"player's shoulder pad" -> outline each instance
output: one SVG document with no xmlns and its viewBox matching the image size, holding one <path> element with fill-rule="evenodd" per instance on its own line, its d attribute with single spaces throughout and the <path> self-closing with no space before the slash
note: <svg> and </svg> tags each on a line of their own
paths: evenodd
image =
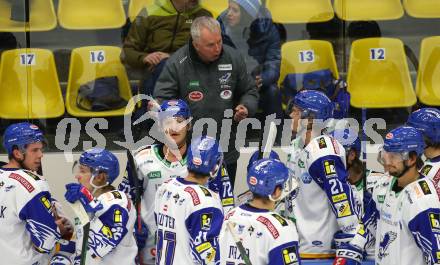
<svg viewBox="0 0 440 265">
<path fill-rule="evenodd" d="M 130 202 L 127 197 L 126 194 L 120 191 L 116 190 L 111 190 L 113 191 L 109 191 L 102 194 L 97 198 L 102 205 L 103 205 L 103 208 L 102 212 L 104 212 L 112 206 L 115 205 L 119 205 L 125 208 L 131 206 Z"/>
<path fill-rule="evenodd" d="M 411 204 L 419 203 L 423 201 L 429 201 L 432 199 L 436 201 L 438 201 L 438 193 L 435 186 L 431 180 L 427 178 L 422 178 L 418 180 L 411 183 L 404 189 L 405 195 L 405 199 Z"/>
<path fill-rule="evenodd" d="M 316 137 L 307 145 L 305 149 L 309 154 L 311 157 L 309 158 L 313 161 L 320 157 L 327 155 L 335 155 L 345 157 L 345 150 L 341 144 L 335 139 L 327 135 L 321 135 L 317 137 Z"/>
<path fill-rule="evenodd" d="M 17 170 L 13 171 L 5 171 L 5 173 L 9 174 L 7 178 L 12 179 L 19 183 L 21 187 L 29 193 L 37 193 L 43 191 L 49 191 L 49 187 L 47 181 L 41 176 L 37 174 L 27 170 Z"/>
</svg>

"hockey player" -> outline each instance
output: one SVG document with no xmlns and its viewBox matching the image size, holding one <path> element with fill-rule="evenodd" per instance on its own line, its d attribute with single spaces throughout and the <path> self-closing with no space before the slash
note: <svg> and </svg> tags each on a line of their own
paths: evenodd
<svg viewBox="0 0 440 265">
<path fill-rule="evenodd" d="M 408 125 L 412 126 L 421 131 L 424 137 L 426 146 L 424 152 L 426 159 L 425 163 L 420 172 L 425 176 L 433 180 L 436 187 L 440 189 L 440 110 L 433 108 L 423 108 L 413 112 L 410 116 L 408 120 Z"/>
<path fill-rule="evenodd" d="M 365 206 L 366 211 L 357 229 L 357 235 L 348 243 L 342 243 L 338 251 L 334 264 L 360 264 L 363 254 L 364 246 L 372 237 L 376 237 L 375 262 L 379 265 L 416 265 L 439 264 L 439 245 L 438 240 L 440 236 L 440 205 L 439 198 L 434 185 L 430 179 L 426 178 L 418 172 L 418 166 L 422 165 L 421 156 L 425 146 L 422 135 L 417 129 L 407 126 L 401 126 L 389 132 L 385 138 L 383 147 L 379 154 L 379 161 L 388 167 L 390 174 L 393 178 L 385 189 L 374 189 L 372 199 Z"/>
<path fill-rule="evenodd" d="M 156 217 L 157 227 L 157 240 L 156 247 L 157 251 L 156 264 L 160 265 L 183 264 L 187 265 L 196 264 L 214 264 L 218 258 L 218 238 L 223 219 L 222 207 L 219 195 L 205 186 L 210 178 L 214 178 L 221 167 L 223 157 L 219 149 L 219 145 L 215 139 L 208 136 L 203 136 L 193 140 L 187 158 L 188 175 L 184 178 L 179 177 L 170 179 L 161 186 L 156 193 L 154 213 Z"/>
<path fill-rule="evenodd" d="M 119 163 L 115 155 L 104 149 L 94 148 L 83 152 L 79 159 L 79 163 L 75 167 L 75 177 L 79 183 L 71 183 L 66 185 L 66 190 L 65 197 L 68 202 L 73 203 L 79 201 L 91 216 L 90 227 L 87 250 L 81 249 L 83 238 L 83 231 L 82 227 L 77 227 L 77 231 L 76 250 L 74 255 L 70 256 L 66 253 L 61 252 L 52 259 L 52 264 L 71 264 L 67 261 L 71 259 L 73 264 L 79 264 L 82 251 L 87 251 L 86 256 L 86 264 L 103 264 L 108 265 L 135 264 L 135 259 L 137 252 L 137 248 L 133 232 L 134 224 L 136 216 L 135 209 L 126 194 L 117 190 L 111 186 L 112 182 L 119 176 Z M 61 262 L 63 259 L 65 263 Z"/>
<path fill-rule="evenodd" d="M 160 107 L 159 118 L 160 126 L 165 136 L 169 141 L 177 146 L 179 152 L 172 152 L 173 148 L 166 143 L 160 143 L 153 145 L 148 145 L 140 148 L 134 152 L 134 158 L 135 162 L 138 167 L 137 174 L 140 182 L 142 198 L 141 203 L 141 211 L 142 221 L 146 224 L 148 231 L 148 236 L 146 240 L 145 246 L 141 251 L 143 264 L 155 264 L 155 258 L 156 254 L 155 243 L 156 224 L 154 214 L 154 197 L 156 192 L 160 185 L 171 178 L 180 177 L 186 177 L 188 173 L 187 168 L 187 148 L 191 123 L 190 124 L 191 115 L 190 110 L 186 102 L 182 100 L 169 100 L 162 103 Z M 216 179 L 210 182 L 209 187 L 220 194 L 225 212 L 234 206 L 234 200 L 229 179 L 225 167 L 219 172 Z M 134 175 L 128 163 L 127 165 L 127 175 L 120 184 L 119 189 L 131 195 L 133 200 L 135 191 L 134 179 Z M 136 233 L 140 244 L 140 248 L 142 248 L 143 235 L 136 228 Z M 175 155 L 180 153 L 180 157 Z"/>
<path fill-rule="evenodd" d="M 245 264 L 246 259 L 237 246 L 234 237 L 238 237 L 245 250 L 244 253 L 249 260 L 254 265 L 285 264 L 296 265 L 301 264 L 298 252 L 298 234 L 293 223 L 274 212 L 275 205 L 294 189 L 292 176 L 290 176 L 288 168 L 281 162 L 275 159 L 262 159 L 253 163 L 250 168 L 247 175 L 247 183 L 250 190 L 253 194 L 253 198 L 250 202 L 235 208 L 228 213 L 225 217 L 219 237 L 220 247 L 220 265 L 237 264 Z"/>
<path fill-rule="evenodd" d="M 347 172 L 345 162 L 345 151 L 342 145 L 330 136 L 322 134 L 321 130 L 314 129 L 317 123 L 332 118 L 333 104 L 325 94 L 319 91 L 309 90 L 303 90 L 297 94 L 288 107 L 288 111 L 292 120 L 292 132 L 298 136 L 292 141 L 288 156 L 287 166 L 291 169 L 299 184 L 299 189 L 293 202 L 289 202 L 291 195 L 286 202 L 286 212 L 296 219 L 296 223 L 299 234 L 299 251 L 302 258 L 329 258 L 334 257 L 335 250 L 332 246 L 333 236 L 339 230 L 346 234 L 354 235 L 358 219 L 355 209 L 355 202 L 350 185 L 347 181 Z"/>
<path fill-rule="evenodd" d="M 49 259 L 49 255 L 58 240 L 62 237 L 69 239 L 72 233 L 72 229 L 66 219 L 59 216 L 60 209 L 56 209 L 57 205 L 51 197 L 47 180 L 35 173 L 41 164 L 45 139 L 41 130 L 36 126 L 26 122 L 10 125 L 5 131 L 3 138 L 3 145 L 8 154 L 9 162 L 0 169 L 0 255 L 2 264 L 27 265 L 46 265 Z"/>
</svg>

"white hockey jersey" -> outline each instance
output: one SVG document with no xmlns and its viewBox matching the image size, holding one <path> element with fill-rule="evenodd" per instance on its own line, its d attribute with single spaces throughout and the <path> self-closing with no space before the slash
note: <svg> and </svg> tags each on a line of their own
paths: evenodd
<svg viewBox="0 0 440 265">
<path fill-rule="evenodd" d="M 196 264 L 213 264 L 219 258 L 218 247 L 218 238 L 223 220 L 223 215 L 221 203 L 218 194 L 200 185 L 185 180 L 179 177 L 167 181 L 162 185 L 156 193 L 155 206 L 155 212 L 157 224 L 157 242 L 156 247 L 157 251 L 156 264 L 159 265 L 183 264 L 187 265 Z"/>
<path fill-rule="evenodd" d="M 133 233 L 134 224 L 136 216 L 135 210 L 131 202 L 123 192 L 114 190 L 103 193 L 95 199 L 103 205 L 103 209 L 96 212 L 94 218 L 90 221 L 90 226 L 88 244 L 88 248 L 86 260 L 88 265 L 96 265 L 100 264 L 104 265 L 134 265 L 136 256 L 138 251 L 135 239 Z M 76 251 L 74 259 L 74 265 L 79 264 L 83 237 L 83 228 L 80 226 L 76 227 L 77 232 Z"/>
<path fill-rule="evenodd" d="M 347 234 L 354 234 L 358 221 L 353 194 L 350 185 L 347 180 L 347 174 L 345 160 L 345 151 L 342 145 L 333 138 L 326 135 L 321 135 L 311 140 L 304 149 L 302 139 L 298 138 L 292 141 L 291 147 L 288 157 L 287 165 L 298 181 L 299 189 L 292 198 L 292 203 L 286 202 L 286 213 L 291 212 L 296 220 L 300 244 L 299 251 L 302 258 L 333 258 L 335 251 L 332 246 L 334 234 L 339 230 Z"/>
<path fill-rule="evenodd" d="M 10 169 L 0 168 L 0 254 L 1 264 L 28 265 L 47 265 L 49 258 L 48 252 L 51 252 L 60 236 L 52 211 L 52 200 L 47 181 L 41 177 L 29 171 L 18 169 Z"/>
<path fill-rule="evenodd" d="M 440 189 L 440 156 L 439 156 L 432 159 L 429 159 L 425 161 L 424 165 L 420 171 L 421 174 L 427 177 L 432 180 L 435 185 L 437 189 Z"/>
<path fill-rule="evenodd" d="M 300 264 L 300 260 L 298 252 L 298 235 L 294 224 L 289 220 L 285 219 L 276 213 L 271 211 L 255 208 L 248 204 L 244 204 L 230 211 L 226 216 L 219 236 L 220 248 L 220 265 L 241 264 L 245 263 L 235 243 L 227 224 L 230 221 L 233 225 L 233 231 L 239 238 L 245 248 L 246 253 L 253 265 L 267 265 L 275 264 L 296 265 Z"/>
<path fill-rule="evenodd" d="M 137 175 L 142 186 L 141 215 L 143 221 L 147 226 L 149 233 L 145 248 L 142 250 L 143 262 L 149 264 L 154 264 L 156 253 L 155 245 L 156 222 L 154 214 L 154 204 L 155 194 L 159 187 L 167 180 L 178 177 L 185 178 L 188 174 L 186 163 L 186 154 L 181 161 L 171 162 L 165 159 L 162 152 L 163 144 L 143 146 L 133 153 L 135 162 L 138 167 Z M 225 212 L 231 209 L 234 205 L 234 199 L 230 181 L 224 166 L 215 181 L 209 183 L 209 188 L 220 194 Z M 118 189 L 130 195 L 133 199 L 135 196 L 135 187 L 133 179 L 134 177 L 131 169 L 127 163 L 126 175 L 120 185 Z"/>
<path fill-rule="evenodd" d="M 362 220 L 364 223 L 359 225 L 357 233 L 351 244 L 361 247 L 364 242 L 369 241 L 371 237 L 376 239 L 375 250 L 375 262 L 379 265 L 426 265 L 439 264 L 440 252 L 440 206 L 439 197 L 432 181 L 426 178 L 422 178 L 409 184 L 402 189 L 397 186 L 397 178 L 386 180 L 377 183 L 374 189 L 372 199 L 365 206 L 365 214 Z"/>
</svg>

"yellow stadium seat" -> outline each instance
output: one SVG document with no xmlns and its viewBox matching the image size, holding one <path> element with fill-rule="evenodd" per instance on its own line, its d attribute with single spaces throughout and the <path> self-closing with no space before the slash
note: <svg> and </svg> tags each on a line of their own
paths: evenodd
<svg viewBox="0 0 440 265">
<path fill-rule="evenodd" d="M 440 1 L 436 0 L 403 0 L 403 4 L 407 13 L 411 16 L 419 18 L 439 18 L 440 16 Z"/>
<path fill-rule="evenodd" d="M 321 22 L 331 20 L 334 16 L 334 12 L 330 0 L 267 0 L 266 5 L 270 11 L 275 22 L 284 23 L 298 23 Z"/>
<path fill-rule="evenodd" d="M 319 70 L 330 69 L 337 80 L 339 75 L 336 64 L 333 48 L 330 42 L 318 40 L 302 40 L 300 41 L 292 41 L 284 43 L 281 50 L 281 62 L 279 83 L 280 87 L 286 75 L 292 73 L 307 73 Z"/>
<path fill-rule="evenodd" d="M 120 60 L 121 49 L 119 47 L 105 46 L 89 46 L 73 49 L 72 51 L 70 64 L 68 84 L 66 94 L 66 108 L 69 114 L 78 117 L 98 117 L 119 116 L 123 115 L 126 109 L 125 107 L 120 109 L 96 112 L 84 110 L 77 107 L 76 102 L 78 91 L 80 86 L 101 77 L 118 76 L 120 96 L 126 100 L 129 101 L 132 96 L 132 94 L 128 78 L 125 69 Z M 135 107 L 130 104 L 127 110 L 131 113 Z"/>
<path fill-rule="evenodd" d="M 30 16 L 28 25 L 24 22 L 15 21 L 10 19 L 11 13 L 11 3 L 7 0 L 0 0 L 0 31 L 5 32 L 12 32 L 35 31 L 46 31 L 54 29 L 56 27 L 57 23 L 55 12 L 52 0 L 35 0 L 31 1 L 30 10 Z"/>
<path fill-rule="evenodd" d="M 64 114 L 64 103 L 60 88 L 53 55 L 51 51 L 43 49 L 15 49 L 3 52 L 0 65 L 0 117 L 7 119 L 16 119 L 51 118 L 58 117 Z"/>
<path fill-rule="evenodd" d="M 200 3 L 200 5 L 204 8 L 208 10 L 212 13 L 213 17 L 216 18 L 224 11 L 228 8 L 228 0 L 201 0 Z"/>
<path fill-rule="evenodd" d="M 123 26 L 126 21 L 124 9 L 121 0 L 59 0 L 58 9 L 58 17 L 60 25 L 64 28 L 68 29 L 77 30 L 100 29 L 118 28 Z"/>
<path fill-rule="evenodd" d="M 440 36 L 426 38 L 422 41 L 421 48 L 417 82 L 416 88 L 416 92 L 418 97 L 421 102 L 427 105 L 434 106 L 440 106 Z"/>
<path fill-rule="evenodd" d="M 358 40 L 353 42 L 351 50 L 347 81 L 348 83 L 348 90 L 351 94 L 351 105 L 358 108 L 371 108 L 408 107 L 416 104 L 416 96 L 412 85 L 403 44 L 401 40 L 392 38 L 368 38 Z"/>
<path fill-rule="evenodd" d="M 390 20 L 397 19 L 403 16 L 404 12 L 400 0 L 334 0 L 334 8 L 336 13 L 338 17 L 344 20 L 350 21 L 359 20 Z"/>
<path fill-rule="evenodd" d="M 143 9 L 150 5 L 154 4 L 154 0 L 130 0 L 128 11 L 128 13 L 130 21 L 133 21 Z"/>
</svg>

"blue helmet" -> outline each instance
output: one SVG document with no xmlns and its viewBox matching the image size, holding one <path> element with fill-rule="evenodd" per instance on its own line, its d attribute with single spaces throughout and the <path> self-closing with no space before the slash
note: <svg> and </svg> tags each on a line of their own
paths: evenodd
<svg viewBox="0 0 440 265">
<path fill-rule="evenodd" d="M 191 142 L 190 150 L 188 151 L 187 162 L 187 166 L 188 170 L 204 176 L 214 177 L 221 166 L 223 161 L 223 155 L 220 149 L 219 143 L 216 140 L 216 139 L 209 136 L 202 136 L 198 137 Z"/>
<path fill-rule="evenodd" d="M 409 117 L 407 124 L 421 131 L 424 136 L 432 143 L 440 143 L 440 110 L 433 108 L 421 108 L 421 109 L 414 111 Z"/>
<path fill-rule="evenodd" d="M 346 150 L 355 150 L 359 156 L 361 150 L 361 142 L 358 136 L 358 133 L 353 130 L 354 129 L 349 128 L 346 128 L 342 129 L 336 129 L 330 133 L 330 135 L 343 145 Z"/>
<path fill-rule="evenodd" d="M 334 104 L 323 92 L 314 90 L 303 90 L 298 93 L 295 97 L 293 101 L 293 105 L 300 107 L 302 109 L 302 113 L 301 118 L 309 118 L 320 119 L 325 120 L 333 117 Z"/>
<path fill-rule="evenodd" d="M 283 187 L 285 183 L 289 178 L 289 171 L 287 167 L 281 161 L 274 159 L 267 158 L 256 161 L 252 164 L 248 172 L 247 177 L 247 183 L 250 191 L 255 194 L 266 197 L 271 195 L 274 191 L 277 186 Z"/>
<path fill-rule="evenodd" d="M 104 149 L 100 148 L 92 148 L 82 153 L 79 159 L 79 164 L 90 167 L 93 173 L 105 172 L 108 176 L 108 183 L 110 184 L 118 177 L 119 173 L 119 164 L 118 160 L 114 154 Z"/>
<path fill-rule="evenodd" d="M 160 120 L 163 120 L 167 118 L 174 117 L 181 117 L 185 119 L 185 120 L 190 118 L 191 114 L 190 109 L 188 105 L 184 100 L 180 99 L 176 100 L 167 100 L 163 102 L 160 106 L 160 110 L 159 115 Z"/>
<path fill-rule="evenodd" d="M 258 160 L 259 160 L 259 152 L 258 150 L 254 152 L 250 158 L 248 163 L 247 170 L 249 173 L 250 168 L 252 165 L 252 164 Z M 268 158 L 276 160 L 280 160 L 278 153 L 274 152 L 276 151 L 271 150 L 271 151 Z"/>
<path fill-rule="evenodd" d="M 407 126 L 400 126 L 390 131 L 386 136 L 384 142 L 383 149 L 387 152 L 402 153 L 414 151 L 416 152 L 418 156 L 422 155 L 425 147 L 425 143 L 421 132 L 413 127 Z"/>
<path fill-rule="evenodd" d="M 20 123 L 16 123 L 9 126 L 6 128 L 3 138 L 3 145 L 9 155 L 11 155 L 13 150 L 14 146 L 16 146 L 20 149 L 24 149 L 26 145 L 32 143 L 41 142 L 45 143 L 45 139 L 43 133 L 39 128 L 39 127 L 35 125 L 28 122 L 22 122 Z"/>
</svg>

